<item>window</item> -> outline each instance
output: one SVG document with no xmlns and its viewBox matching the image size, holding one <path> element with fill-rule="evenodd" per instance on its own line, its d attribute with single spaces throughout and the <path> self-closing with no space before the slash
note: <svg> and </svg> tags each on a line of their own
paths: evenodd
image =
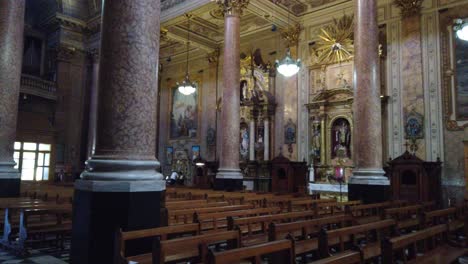
<svg viewBox="0 0 468 264">
<path fill-rule="evenodd" d="M 31 142 L 15 142 L 14 147 L 14 159 L 16 163 L 17 163 L 15 167 L 20 171 L 22 180 L 31 180 L 40 181 L 49 179 L 50 155 L 51 149 L 51 145 L 47 144 Z"/>
</svg>

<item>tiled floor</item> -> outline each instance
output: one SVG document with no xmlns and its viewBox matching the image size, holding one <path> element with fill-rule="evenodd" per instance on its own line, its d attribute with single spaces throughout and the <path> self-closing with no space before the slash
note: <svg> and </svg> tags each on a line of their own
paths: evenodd
<svg viewBox="0 0 468 264">
<path fill-rule="evenodd" d="M 65 243 L 65 249 L 63 250 L 53 247 L 38 248 L 29 250 L 29 254 L 25 256 L 21 257 L 16 256 L 8 251 L 4 249 L 0 248 L 0 264 L 27 264 L 64 264 L 69 263 L 69 254 L 70 248 L 69 243 Z"/>
</svg>

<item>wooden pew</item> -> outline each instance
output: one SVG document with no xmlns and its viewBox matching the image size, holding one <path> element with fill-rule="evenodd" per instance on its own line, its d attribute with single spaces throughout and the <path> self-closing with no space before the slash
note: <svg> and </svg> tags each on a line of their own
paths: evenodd
<svg viewBox="0 0 468 264">
<path fill-rule="evenodd" d="M 400 207 L 406 205 L 405 201 L 398 200 L 396 201 L 390 201 L 386 202 L 369 204 L 349 206 L 345 206 L 345 212 L 351 215 L 355 218 L 356 222 L 360 224 L 364 224 L 377 221 L 382 220 L 384 216 L 384 210 L 388 208 L 395 208 Z"/>
<path fill-rule="evenodd" d="M 446 242 L 448 226 L 444 224 L 441 224 L 402 236 L 384 240 L 382 246 L 382 256 L 383 264 L 393 264 L 399 259 L 407 263 L 427 263 L 448 264 L 453 262 L 461 255 L 468 253 L 468 248 L 456 248 L 448 246 Z"/>
<path fill-rule="evenodd" d="M 115 238 L 115 242 L 114 246 L 115 250 L 114 263 L 126 263 L 130 260 L 125 254 L 126 247 L 126 243 L 129 241 L 151 238 L 153 239 L 158 238 L 162 241 L 188 235 L 200 235 L 199 225 L 194 223 L 192 224 L 178 225 L 163 227 L 130 231 L 123 232 L 120 228 L 116 233 Z M 147 258 L 151 259 L 151 252 L 148 251 Z"/>
<path fill-rule="evenodd" d="M 192 223 L 195 212 L 202 213 L 209 213 L 227 211 L 231 211 L 251 209 L 254 207 L 250 205 L 230 205 L 226 202 L 217 202 L 213 204 L 222 204 L 221 206 L 217 206 L 211 207 L 211 206 L 195 208 L 177 209 L 176 210 L 170 209 L 168 211 L 169 224 L 183 224 Z"/>
<path fill-rule="evenodd" d="M 220 229 L 227 229 L 227 217 L 243 217 L 265 215 L 272 214 L 276 214 L 280 212 L 280 208 L 276 207 L 272 207 L 270 208 L 260 208 L 243 210 L 235 211 L 230 211 L 210 213 L 204 213 L 206 214 L 196 212 L 194 215 L 194 219 L 193 222 L 200 224 L 200 228 L 202 231 L 216 231 Z"/>
<path fill-rule="evenodd" d="M 319 236 L 319 254 L 321 258 L 331 256 L 330 251 L 330 247 L 335 247 L 341 252 L 352 249 L 357 247 L 361 249 L 363 258 L 366 261 L 381 256 L 381 239 L 384 237 L 389 237 L 395 234 L 395 230 L 396 222 L 393 220 L 384 220 L 372 223 L 329 230 L 322 229 Z"/>
<path fill-rule="evenodd" d="M 409 232 L 420 229 L 422 222 L 422 214 L 424 211 L 424 205 L 410 205 L 405 207 L 385 209 L 384 212 L 384 219 L 394 219 L 397 223 L 397 227 L 399 231 L 405 230 Z"/>
<path fill-rule="evenodd" d="M 236 228 L 240 230 L 243 237 L 243 245 L 251 245 L 260 243 L 264 243 L 268 241 L 268 228 L 272 223 L 276 223 L 293 222 L 299 220 L 305 220 L 314 218 L 316 216 L 314 211 L 304 211 L 302 212 L 292 212 L 268 215 L 257 216 L 240 218 L 228 217 L 228 230 L 232 230 Z"/>
<path fill-rule="evenodd" d="M 177 263 L 184 262 L 207 263 L 208 251 L 208 246 L 215 245 L 219 245 L 223 243 L 227 243 L 227 249 L 239 248 L 241 244 L 239 231 L 226 231 L 224 232 L 220 232 L 195 236 L 162 241 L 156 241 L 154 247 L 152 256 L 153 260 L 160 260 L 156 263 Z M 131 257 L 130 260 L 140 263 L 152 263 L 146 261 L 139 257 Z"/>
<path fill-rule="evenodd" d="M 361 252 L 356 250 L 346 250 L 348 251 L 341 252 L 332 256 L 318 260 L 309 263 L 316 264 L 356 264 L 365 263 L 362 258 L 363 258 Z"/>
<path fill-rule="evenodd" d="M 254 264 L 259 264 L 264 263 L 262 260 L 262 256 L 268 255 L 269 259 L 268 263 L 287 264 L 295 264 L 293 242 L 290 240 L 280 240 L 271 242 L 253 246 L 219 252 L 215 252 L 211 251 L 209 257 L 210 260 L 209 263 L 214 264 L 227 264 L 240 263 L 246 260 L 250 261 Z"/>
<path fill-rule="evenodd" d="M 325 227 L 331 230 L 337 228 L 350 226 L 354 223 L 352 217 L 348 215 L 341 215 L 339 216 L 333 216 L 315 219 L 310 220 L 279 224 L 271 224 L 269 228 L 269 241 L 279 240 L 287 238 L 291 238 L 295 240 L 295 255 L 305 257 L 309 253 L 318 251 L 318 236 L 321 229 Z"/>
<path fill-rule="evenodd" d="M 305 199 L 302 197 L 298 198 L 295 198 L 287 201 L 288 210 L 289 212 L 296 211 L 306 211 L 315 210 L 318 215 L 319 212 L 319 204 L 331 203 L 335 203 L 337 199 L 321 199 L 313 200 L 309 198 L 310 199 Z"/>
<path fill-rule="evenodd" d="M 459 208 L 452 207 L 450 208 L 436 210 L 424 213 L 422 223 L 425 228 L 441 224 L 448 224 L 448 235 L 454 234 L 456 239 L 458 238 L 457 233 L 463 233 L 463 236 L 468 237 L 468 233 L 466 233 L 467 228 L 465 227 L 468 223 L 468 216 Z"/>
<path fill-rule="evenodd" d="M 205 206 L 208 206 L 208 204 L 207 200 L 203 199 L 199 199 L 201 200 L 180 201 L 168 202 L 167 201 L 165 205 L 168 210 L 172 209 L 173 210 L 182 209 L 193 208 L 197 208 Z"/>
</svg>

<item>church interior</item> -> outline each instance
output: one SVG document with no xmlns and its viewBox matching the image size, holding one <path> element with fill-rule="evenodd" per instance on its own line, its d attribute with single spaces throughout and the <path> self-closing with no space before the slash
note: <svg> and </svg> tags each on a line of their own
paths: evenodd
<svg viewBox="0 0 468 264">
<path fill-rule="evenodd" d="M 468 263 L 468 0 L 0 0 L 0 233 L 0 263 L 92 264 L 115 263 L 256 263 L 290 264 L 295 263 Z"/>
</svg>

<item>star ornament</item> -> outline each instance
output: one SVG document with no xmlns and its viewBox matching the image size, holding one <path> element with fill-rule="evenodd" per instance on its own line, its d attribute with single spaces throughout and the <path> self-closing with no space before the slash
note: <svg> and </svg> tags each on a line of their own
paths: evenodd
<svg viewBox="0 0 468 264">
<path fill-rule="evenodd" d="M 353 37 L 353 16 L 344 15 L 341 19 L 338 20 L 334 19 L 332 24 L 321 28 L 321 33 L 318 35 L 319 39 L 315 51 L 318 63 L 327 63 L 331 64 L 345 62 L 351 60 L 353 57 L 354 52 Z"/>
</svg>

